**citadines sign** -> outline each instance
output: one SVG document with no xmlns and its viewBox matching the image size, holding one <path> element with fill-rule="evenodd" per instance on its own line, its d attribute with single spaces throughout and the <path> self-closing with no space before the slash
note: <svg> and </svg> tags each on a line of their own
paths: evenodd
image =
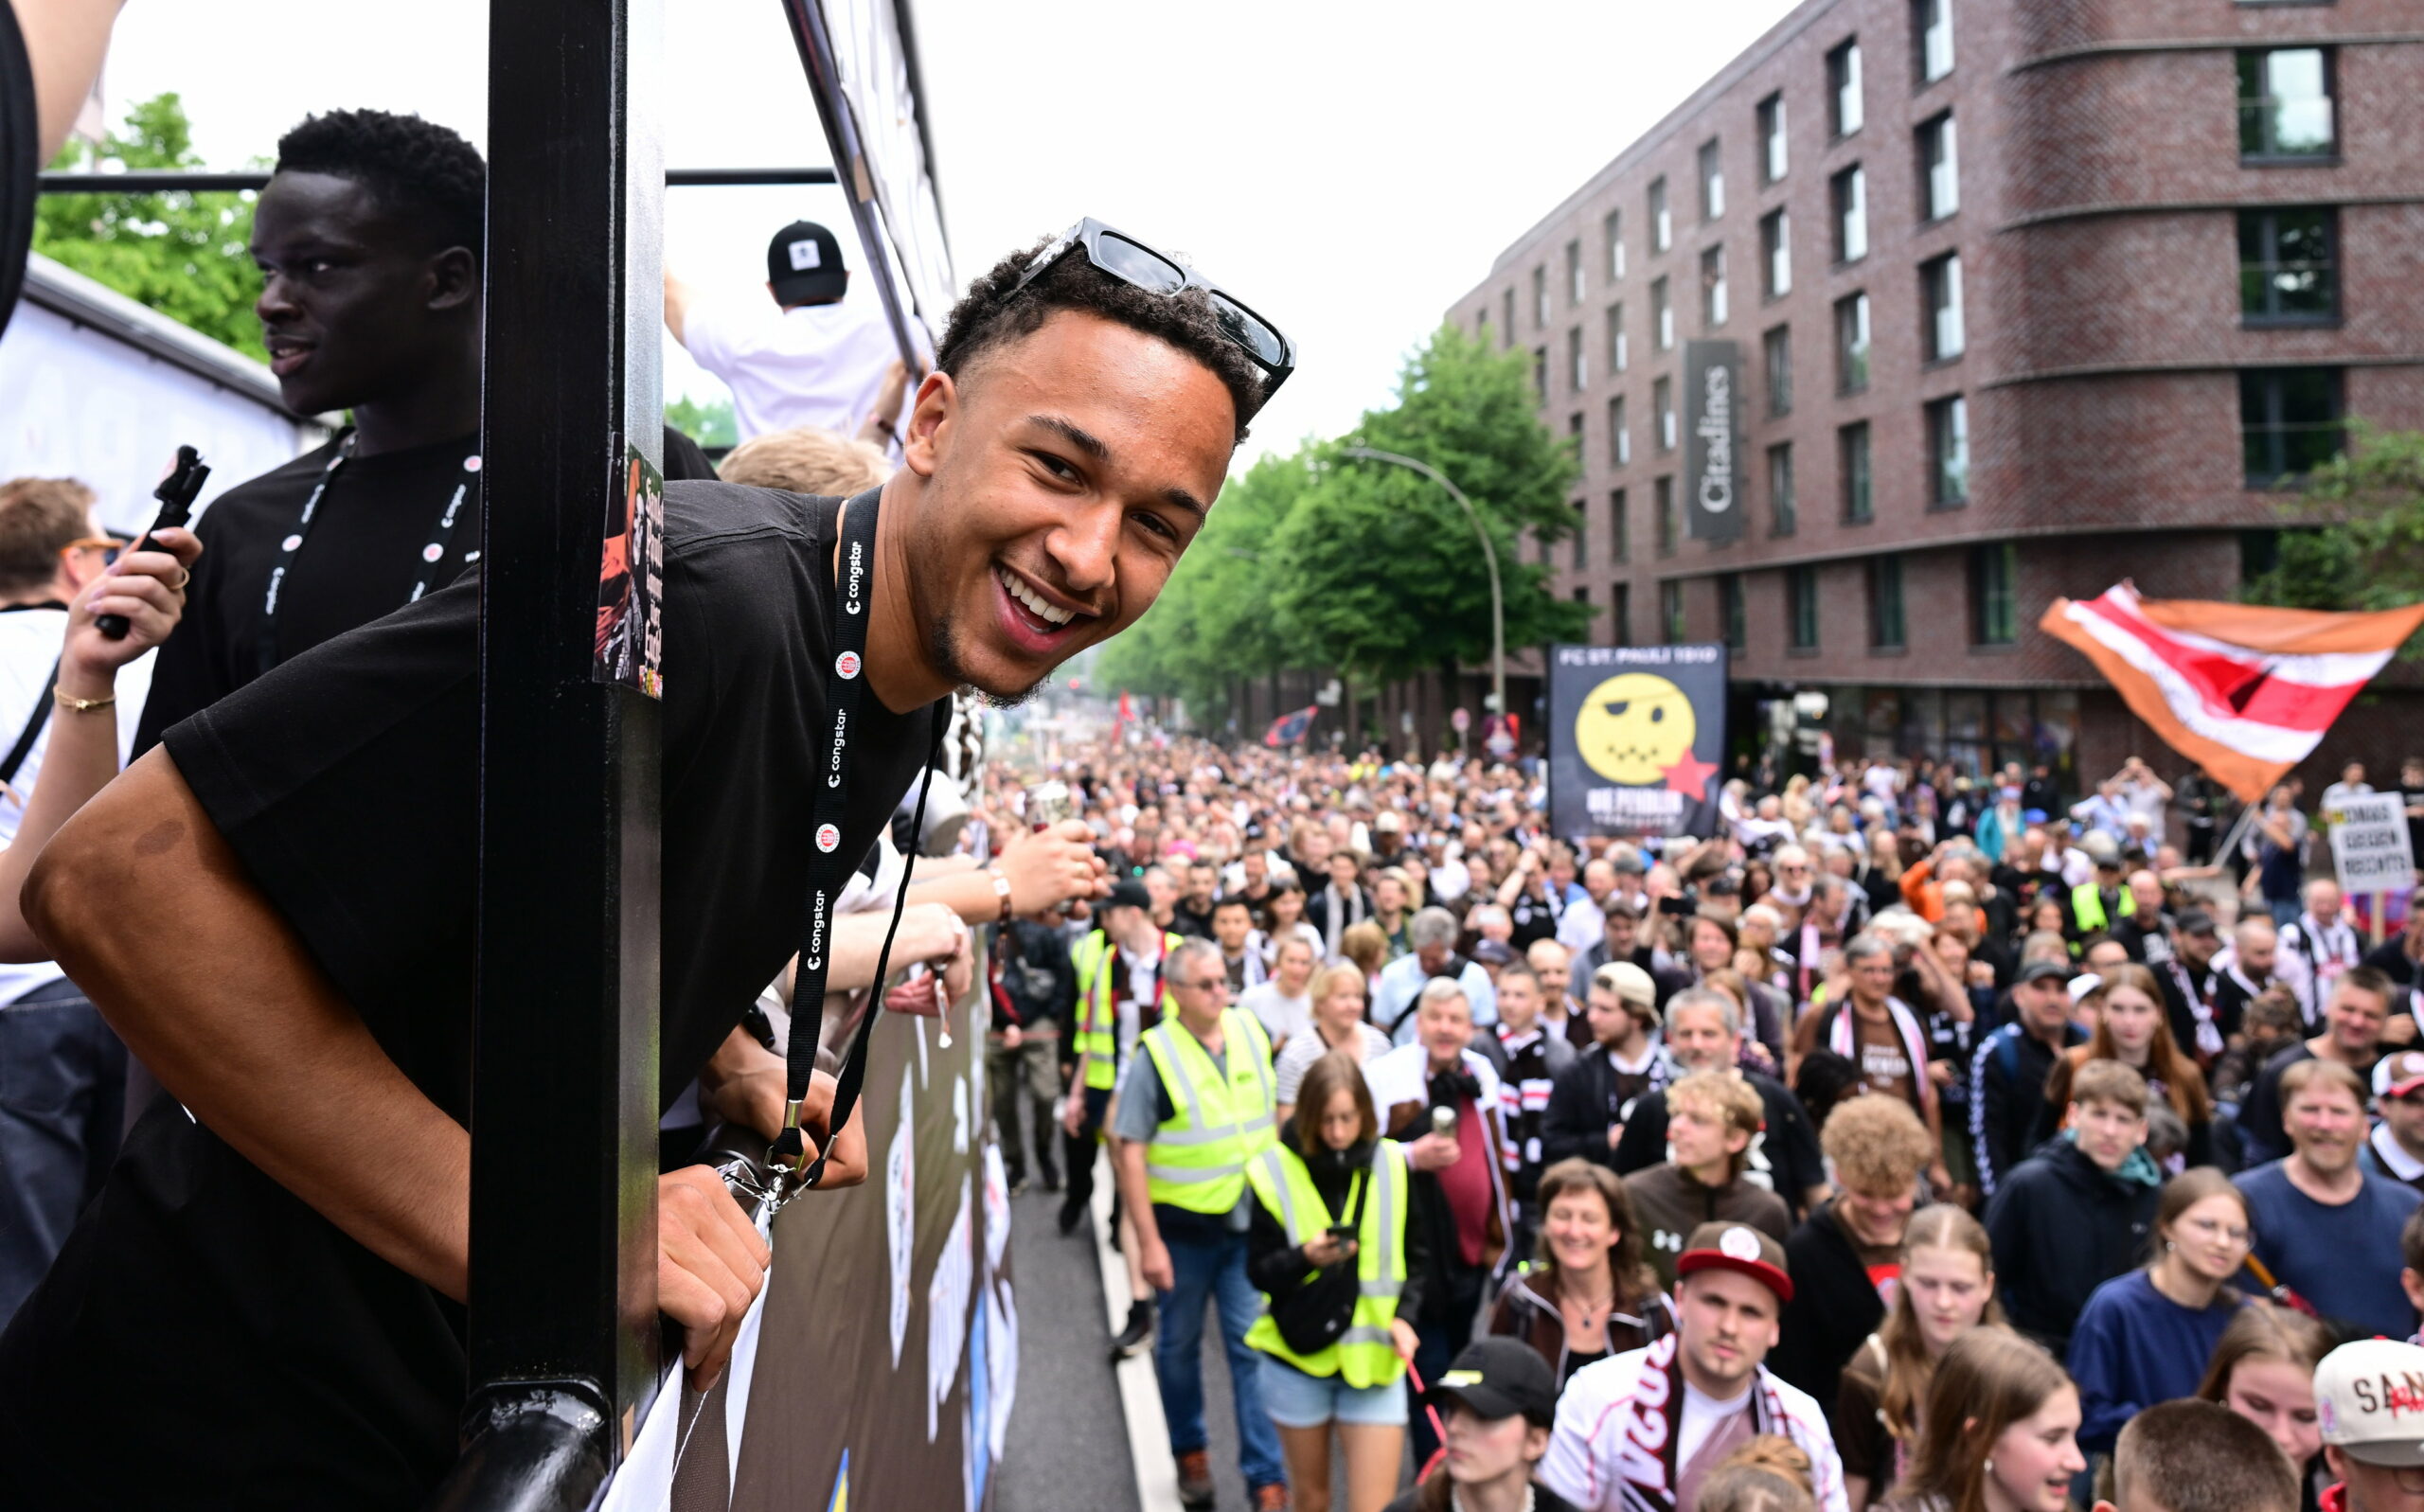
<svg viewBox="0 0 2424 1512">
<path fill-rule="evenodd" d="M 1716 543 L 1738 540 L 1744 532 L 1738 445 L 1741 396 L 1739 345 L 1730 341 L 1694 341 L 1686 344 L 1684 369 L 1685 491 L 1688 536 Z"/>
</svg>

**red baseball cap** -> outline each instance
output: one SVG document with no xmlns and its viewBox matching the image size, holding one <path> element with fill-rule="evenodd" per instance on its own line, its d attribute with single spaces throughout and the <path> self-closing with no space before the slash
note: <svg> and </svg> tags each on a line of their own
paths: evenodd
<svg viewBox="0 0 2424 1512">
<path fill-rule="evenodd" d="M 1679 1278 L 1705 1269 L 1726 1269 L 1750 1277 L 1770 1288 L 1782 1303 L 1790 1304 L 1794 1293 L 1782 1246 L 1769 1235 L 1741 1223 L 1709 1222 L 1695 1228 L 1675 1265 Z"/>
</svg>

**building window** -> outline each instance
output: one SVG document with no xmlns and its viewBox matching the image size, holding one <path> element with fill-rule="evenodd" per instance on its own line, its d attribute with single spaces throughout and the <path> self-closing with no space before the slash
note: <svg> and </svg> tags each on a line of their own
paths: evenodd
<svg viewBox="0 0 2424 1512">
<path fill-rule="evenodd" d="M 1952 115 L 1948 112 L 1921 124 L 1916 134 L 1920 163 L 1923 220 L 1934 221 L 1949 217 L 1958 209 L 1959 202 L 1956 128 Z"/>
<path fill-rule="evenodd" d="M 1747 626 L 1742 580 L 1740 573 L 1726 573 L 1718 578 L 1718 586 L 1724 642 L 1730 650 L 1740 651 L 1747 648 Z"/>
<path fill-rule="evenodd" d="M 1648 188 L 1648 205 L 1651 227 L 1651 251 L 1663 254 L 1672 246 L 1672 224 L 1668 207 L 1666 181 L 1663 175 L 1652 180 Z"/>
<path fill-rule="evenodd" d="M 1613 563 L 1620 565 L 1630 562 L 1630 533 L 1628 491 L 1620 488 L 1612 490 L 1610 497 L 1611 552 Z"/>
<path fill-rule="evenodd" d="M 1536 329 L 1545 329 L 1550 316 L 1550 301 L 1544 267 L 1537 267 L 1531 271 L 1531 286 Z"/>
<path fill-rule="evenodd" d="M 1663 557 L 1671 556 L 1675 552 L 1678 530 L 1673 476 L 1658 477 L 1654 482 L 1655 529 L 1655 544 L 1657 555 Z"/>
<path fill-rule="evenodd" d="M 1610 210 L 1603 219 L 1603 235 L 1606 242 L 1608 277 L 1612 283 L 1622 278 L 1625 273 L 1625 255 L 1621 233 L 1621 211 Z"/>
<path fill-rule="evenodd" d="M 1569 437 L 1573 444 L 1574 454 L 1578 463 L 1583 455 L 1584 433 L 1584 416 L 1577 411 L 1569 416 Z"/>
<path fill-rule="evenodd" d="M 1808 565 L 1796 565 L 1785 569 L 1788 604 L 1789 648 L 1796 651 L 1814 651 L 1819 646 L 1818 593 L 1815 567 Z"/>
<path fill-rule="evenodd" d="M 1864 421 L 1842 427 L 1839 432 L 1839 466 L 1842 490 L 1843 517 L 1846 524 L 1864 524 L 1873 520 L 1873 491 L 1869 425 Z"/>
<path fill-rule="evenodd" d="M 1728 307 L 1724 247 L 1720 244 L 1704 249 L 1701 258 L 1703 324 L 1706 329 L 1721 326 L 1727 318 Z"/>
<path fill-rule="evenodd" d="M 1545 347 L 1535 348 L 1534 380 L 1537 400 L 1544 404 L 1547 397 L 1548 350 Z"/>
<path fill-rule="evenodd" d="M 1578 572 L 1587 566 L 1587 500 L 1577 498 L 1573 504 L 1575 518 L 1572 544 L 1571 567 Z"/>
<path fill-rule="evenodd" d="M 1671 377 L 1660 377 L 1653 382 L 1653 409 L 1658 449 L 1663 452 L 1671 452 L 1677 444 L 1677 419 L 1673 400 L 1673 382 Z"/>
<path fill-rule="evenodd" d="M 1763 183 L 1778 183 L 1786 174 L 1789 165 L 1786 107 L 1783 96 L 1779 93 L 1768 97 L 1756 106 L 1756 128 L 1761 145 L 1761 163 Z"/>
<path fill-rule="evenodd" d="M 1608 409 L 1613 464 L 1619 468 L 1629 465 L 1631 458 L 1631 449 L 1625 400 L 1621 395 L 1610 400 Z"/>
<path fill-rule="evenodd" d="M 1630 584 L 1619 582 L 1613 585 L 1612 593 L 1610 631 L 1613 645 L 1625 648 L 1632 644 L 1630 623 Z"/>
<path fill-rule="evenodd" d="M 1619 374 L 1627 370 L 1629 364 L 1628 339 L 1624 325 L 1624 306 L 1620 301 L 1608 307 L 1606 317 L 1609 369 L 1611 373 Z"/>
<path fill-rule="evenodd" d="M 2249 326 L 2332 323 L 2338 316 L 2336 265 L 2336 212 L 2327 206 L 2281 209 L 2244 209 L 2238 212 L 2242 313 Z"/>
<path fill-rule="evenodd" d="M 1654 347 L 1659 351 L 1672 350 L 1675 341 L 1675 329 L 1667 278 L 1662 277 L 1652 282 L 1650 292 Z"/>
<path fill-rule="evenodd" d="M 1682 582 L 1675 580 L 1660 582 L 1660 614 L 1662 642 L 1670 645 L 1679 644 L 1686 638 L 1686 629 L 1683 599 Z"/>
<path fill-rule="evenodd" d="M 2307 47 L 2241 51 L 2237 55 L 2241 157 L 2261 159 L 2326 157 L 2336 151 L 2331 53 L 2326 49 Z"/>
<path fill-rule="evenodd" d="M 1899 650 L 1906 645 L 1902 569 L 1902 558 L 1898 554 L 1883 554 L 1867 560 L 1869 646 L 1876 650 Z"/>
<path fill-rule="evenodd" d="M 1502 349 L 1510 347 L 1515 335 L 1516 316 L 1515 311 L 1516 294 L 1514 289 L 1510 288 L 1503 292 L 1504 317 L 1500 332 L 1500 343 Z"/>
<path fill-rule="evenodd" d="M 1957 395 L 1931 402 L 1925 407 L 1930 455 L 1932 502 L 1938 507 L 1954 507 L 1968 503 L 1969 446 L 1966 398 Z"/>
<path fill-rule="evenodd" d="M 1762 292 L 1767 299 L 1778 298 L 1790 293 L 1791 285 L 1789 213 L 1780 206 L 1767 215 L 1760 221 Z"/>
<path fill-rule="evenodd" d="M 1860 51 L 1856 39 L 1843 44 L 1828 53 L 1826 58 L 1830 105 L 1830 125 L 1832 135 L 1840 139 L 1861 130 L 1864 117 Z"/>
<path fill-rule="evenodd" d="M 1779 418 L 1790 414 L 1792 407 L 1792 377 L 1791 349 L 1789 326 L 1777 326 L 1763 333 L 1762 346 L 1769 417 Z"/>
<path fill-rule="evenodd" d="M 2008 646 L 2017 642 L 2018 610 L 2016 590 L 2017 553 L 2014 542 L 1985 543 L 1972 548 L 1970 564 L 1972 644 L 1983 646 Z"/>
<path fill-rule="evenodd" d="M 1839 393 L 1853 395 L 1868 387 L 1872 344 L 1871 316 L 1868 297 L 1863 291 L 1844 297 L 1834 304 Z"/>
<path fill-rule="evenodd" d="M 1794 484 L 1791 445 L 1787 442 L 1773 445 L 1767 449 L 1767 486 L 1772 504 L 1772 535 L 1790 536 L 1795 533 L 1796 525 Z"/>
<path fill-rule="evenodd" d="M 2242 372 L 2239 379 L 2245 480 L 2249 487 L 2271 487 L 2304 474 L 2337 454 L 2343 447 L 2343 371 L 2336 368 L 2276 368 Z"/>
<path fill-rule="evenodd" d="M 1703 222 L 1716 220 L 1724 213 L 1724 187 L 1720 139 L 1712 137 L 1698 149 L 1698 170 L 1701 188 L 1701 210 Z"/>
<path fill-rule="evenodd" d="M 1858 165 L 1834 174 L 1829 184 L 1834 230 L 1834 258 L 1838 263 L 1848 263 L 1864 258 L 1868 250 L 1868 237 L 1864 170 Z"/>
<path fill-rule="evenodd" d="M 1578 395 L 1588 388 L 1587 360 L 1582 329 L 1579 326 L 1570 328 L 1567 341 L 1570 379 L 1573 391 Z"/>
<path fill-rule="evenodd" d="M 1567 281 L 1570 302 L 1578 305 L 1583 301 L 1585 290 L 1580 240 L 1568 241 L 1564 249 Z"/>
<path fill-rule="evenodd" d="M 1587 585 L 1577 585 L 1572 589 L 1571 596 L 1574 602 L 1588 609 L 1591 602 L 1591 591 Z M 1585 644 L 1589 643 L 1590 630 L 1587 626 L 1583 632 Z"/>
<path fill-rule="evenodd" d="M 1931 361 L 1944 361 L 1960 355 L 1966 347 L 1960 258 L 1957 254 L 1948 254 L 1921 265 L 1922 300 L 1926 315 L 1923 336 L 1926 357 Z"/>
<path fill-rule="evenodd" d="M 1947 77 L 1953 67 L 1952 0 L 1913 0 L 1914 53 L 1919 81 L 1924 84 Z"/>
<path fill-rule="evenodd" d="M 1476 341 L 1486 346 L 1489 332 L 1490 319 L 1487 304 L 1476 311 L 1474 332 Z"/>
</svg>

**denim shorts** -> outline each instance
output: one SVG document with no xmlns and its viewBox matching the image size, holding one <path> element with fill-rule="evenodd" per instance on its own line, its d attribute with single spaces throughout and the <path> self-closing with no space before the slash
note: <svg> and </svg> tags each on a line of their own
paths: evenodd
<svg viewBox="0 0 2424 1512">
<path fill-rule="evenodd" d="M 1341 1376 L 1314 1377 L 1267 1353 L 1258 1361 L 1258 1381 L 1265 1408 L 1275 1424 L 1286 1429 L 1311 1429 L 1333 1421 L 1353 1425 L 1404 1426 L 1409 1418 L 1404 1379 L 1367 1388 L 1353 1387 Z"/>
</svg>

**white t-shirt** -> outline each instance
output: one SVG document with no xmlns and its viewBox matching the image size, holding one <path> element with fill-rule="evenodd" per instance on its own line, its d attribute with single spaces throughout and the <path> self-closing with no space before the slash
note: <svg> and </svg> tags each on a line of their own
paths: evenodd
<svg viewBox="0 0 2424 1512">
<path fill-rule="evenodd" d="M 1307 1030 L 1310 1021 L 1310 991 L 1294 997 L 1285 996 L 1277 980 L 1264 981 L 1245 990 L 1237 1000 L 1237 1006 L 1251 1013 L 1262 1025 L 1275 1046 Z"/>
<path fill-rule="evenodd" d="M 0 756 L 12 748 L 33 711 L 47 696 L 45 689 L 63 644 L 68 614 L 59 609 L 27 607 L 0 610 Z M 24 813 L 19 797 L 29 798 L 44 760 L 51 734 L 61 719 L 94 719 L 99 715 L 72 713 L 55 706 L 9 784 L 18 796 L 0 792 L 0 846 L 13 843 Z M 157 652 L 147 652 L 116 673 L 115 707 L 121 768 L 129 757 L 139 713 L 145 703 Z M 65 974 L 52 962 L 0 964 L 0 1004 L 10 1003 Z"/>
<path fill-rule="evenodd" d="M 887 366 L 899 354 L 889 325 L 874 301 L 805 306 L 783 311 L 761 294 L 743 300 L 701 297 L 685 314 L 683 345 L 699 365 L 723 382 L 733 394 L 739 434 L 743 440 L 775 431 L 805 425 L 853 437 L 874 410 Z"/>
</svg>

